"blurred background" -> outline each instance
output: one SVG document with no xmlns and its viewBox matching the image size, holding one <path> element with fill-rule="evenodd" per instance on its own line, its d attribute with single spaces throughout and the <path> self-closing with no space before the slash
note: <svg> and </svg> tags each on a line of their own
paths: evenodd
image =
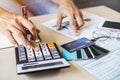
<svg viewBox="0 0 120 80">
<path fill-rule="evenodd" d="M 119 12 L 120 12 L 120 0 L 73 0 L 76 5 L 80 8 L 94 7 L 95 6 L 104 5 L 113 9 Z"/>
<path fill-rule="evenodd" d="M 0 7 L 1 7 L 8 10 L 8 11 L 22 15 L 21 14 L 21 5 L 26 5 L 28 7 L 29 11 L 29 16 L 33 16 L 42 15 L 46 14 L 53 13 L 57 12 L 58 5 L 54 4 L 51 0 L 0 0 Z M 104 5 L 113 9 L 119 12 L 120 12 L 120 7 L 119 3 L 120 5 L 120 0 L 73 0 L 74 2 L 80 9 L 85 8 L 97 6 Z"/>
</svg>

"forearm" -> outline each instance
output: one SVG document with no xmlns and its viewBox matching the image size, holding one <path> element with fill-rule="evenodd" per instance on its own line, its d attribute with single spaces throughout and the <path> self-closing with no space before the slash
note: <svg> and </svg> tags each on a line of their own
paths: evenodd
<svg viewBox="0 0 120 80">
<path fill-rule="evenodd" d="M 1 8 L 0 7 L 0 12 L 2 12 L 7 11 L 5 9 Z"/>
<path fill-rule="evenodd" d="M 8 11 L 2 8 L 0 8 L 0 14 L 4 14 L 9 12 Z"/>
</svg>

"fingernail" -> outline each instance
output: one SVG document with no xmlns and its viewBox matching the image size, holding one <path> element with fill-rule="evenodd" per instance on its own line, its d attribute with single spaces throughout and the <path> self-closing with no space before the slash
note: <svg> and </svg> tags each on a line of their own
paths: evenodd
<svg viewBox="0 0 120 80">
<path fill-rule="evenodd" d="M 38 51 L 40 50 L 39 47 L 35 47 L 35 51 L 39 52 Z"/>
<path fill-rule="evenodd" d="M 61 29 L 57 28 L 57 32 L 58 31 Z"/>
<path fill-rule="evenodd" d="M 18 44 L 13 45 L 16 47 L 18 47 Z"/>
<path fill-rule="evenodd" d="M 80 36 L 79 35 L 78 31 L 77 33 L 75 33 L 76 36 Z"/>
<path fill-rule="evenodd" d="M 29 50 L 31 48 L 28 44 L 26 48 Z"/>
</svg>

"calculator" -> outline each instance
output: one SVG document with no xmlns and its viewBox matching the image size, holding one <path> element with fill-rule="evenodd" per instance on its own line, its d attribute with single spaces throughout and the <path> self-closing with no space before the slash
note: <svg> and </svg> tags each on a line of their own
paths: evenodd
<svg viewBox="0 0 120 80">
<path fill-rule="evenodd" d="M 52 69 L 56 69 L 63 68 L 71 66 L 70 65 L 61 55 L 58 49 L 56 44 L 52 42 L 48 43 L 41 43 L 36 45 L 39 46 L 40 50 L 38 51 L 36 51 L 31 48 L 32 49 L 27 49 L 23 46 L 21 45 L 15 48 L 16 58 L 17 73 L 20 74 L 22 74 L 32 72 L 47 70 Z"/>
</svg>

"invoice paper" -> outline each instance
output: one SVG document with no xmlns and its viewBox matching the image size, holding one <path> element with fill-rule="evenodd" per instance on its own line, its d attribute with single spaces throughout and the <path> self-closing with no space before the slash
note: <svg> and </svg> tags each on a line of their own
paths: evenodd
<svg viewBox="0 0 120 80">
<path fill-rule="evenodd" d="M 120 46 L 117 46 L 113 44 L 111 44 L 105 43 L 107 44 L 103 46 L 111 51 L 112 52 L 107 55 L 101 58 L 96 60 L 97 59 L 85 60 L 78 60 L 74 62 L 76 63 L 80 66 L 82 67 L 90 73 L 98 79 L 96 80 L 120 80 Z M 117 44 L 116 41 L 115 43 Z"/>
<path fill-rule="evenodd" d="M 78 32 L 79 32 L 79 36 L 75 36 L 69 24 L 69 19 L 67 18 L 63 19 L 62 24 L 62 29 L 59 31 L 56 30 L 56 25 L 57 19 L 53 19 L 49 21 L 42 23 L 43 25 L 49 28 L 62 34 L 72 38 L 75 39 L 81 38 L 84 37 L 88 38 L 92 38 L 92 35 L 93 31 L 97 30 L 97 27 L 102 26 L 106 19 L 106 18 L 101 17 L 87 12 L 83 12 L 84 19 L 92 19 L 89 21 L 85 21 L 85 25 L 80 28 Z"/>
</svg>

